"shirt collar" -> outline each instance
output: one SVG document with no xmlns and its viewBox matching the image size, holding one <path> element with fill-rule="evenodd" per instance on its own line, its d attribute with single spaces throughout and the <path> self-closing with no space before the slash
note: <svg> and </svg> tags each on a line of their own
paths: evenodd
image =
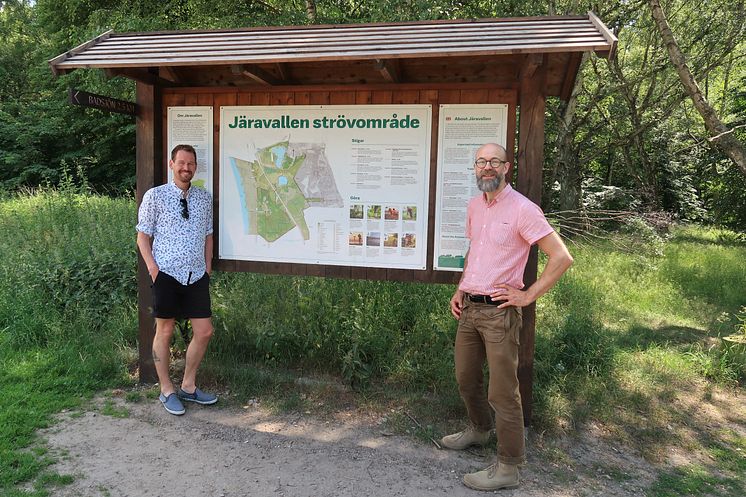
<svg viewBox="0 0 746 497">
<path fill-rule="evenodd" d="M 180 189 L 175 183 L 175 181 L 171 180 L 169 184 L 170 184 L 175 192 L 181 196 L 185 195 L 184 194 L 183 190 Z M 191 191 L 193 185 L 190 184 L 190 186 L 186 193 L 186 197 L 188 197 Z"/>
<path fill-rule="evenodd" d="M 500 193 L 494 198 L 492 202 L 488 203 L 486 197 L 486 193 L 483 192 L 481 197 L 484 205 L 488 207 L 499 202 L 507 196 L 512 189 L 511 185 L 507 182 L 506 185 Z"/>
</svg>

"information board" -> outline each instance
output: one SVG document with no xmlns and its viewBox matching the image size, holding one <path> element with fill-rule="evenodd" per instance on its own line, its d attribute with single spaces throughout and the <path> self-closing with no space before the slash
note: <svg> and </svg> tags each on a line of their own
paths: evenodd
<svg viewBox="0 0 746 497">
<path fill-rule="evenodd" d="M 458 271 L 463 270 L 465 254 L 468 249 L 468 240 L 465 235 L 466 215 L 467 205 L 471 198 L 480 193 L 476 185 L 474 166 L 475 153 L 480 146 L 486 143 L 497 143 L 505 147 L 507 142 L 507 126 L 508 104 L 445 104 L 440 106 L 439 121 L 438 152 L 435 221 L 435 242 L 433 264 L 435 270 Z"/>
<path fill-rule="evenodd" d="M 191 184 L 204 188 L 212 193 L 213 187 L 212 173 L 213 169 L 213 107 L 209 106 L 189 107 L 168 107 L 168 146 L 166 160 L 170 159 L 171 152 L 176 145 L 183 144 L 193 145 L 197 154 L 197 169 Z M 168 168 L 168 180 L 171 181 L 173 176 L 172 171 Z"/>
<path fill-rule="evenodd" d="M 426 268 L 431 119 L 431 105 L 362 105 L 346 106 L 227 106 L 221 108 L 220 148 L 219 258 L 224 259 L 355 266 L 422 270 Z"/>
</svg>

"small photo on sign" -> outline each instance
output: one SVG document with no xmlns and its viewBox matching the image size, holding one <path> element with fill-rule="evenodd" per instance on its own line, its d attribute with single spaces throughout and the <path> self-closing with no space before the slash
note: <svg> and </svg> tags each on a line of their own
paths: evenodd
<svg viewBox="0 0 746 497">
<path fill-rule="evenodd" d="M 381 244 L 381 233 L 377 231 L 372 231 L 374 232 L 368 232 L 367 234 L 366 241 L 366 245 L 369 246 L 380 246 Z"/>
<path fill-rule="evenodd" d="M 385 220 L 398 220 L 399 218 L 399 209 L 396 207 L 391 207 L 387 206 L 385 210 Z"/>
<path fill-rule="evenodd" d="M 383 242 L 384 247 L 398 247 L 398 233 L 386 233 L 384 240 L 384 244 Z"/>
<path fill-rule="evenodd" d="M 402 248 L 415 248 L 416 246 L 416 234 L 414 233 L 404 233 L 402 239 Z"/>
<path fill-rule="evenodd" d="M 350 206 L 350 210 L 349 215 L 350 219 L 363 219 L 363 205 L 361 204 L 353 204 Z"/>
<path fill-rule="evenodd" d="M 363 234 L 360 232 L 351 232 L 348 236 L 348 241 L 349 245 L 354 246 L 362 246 L 363 244 Z"/>
<path fill-rule="evenodd" d="M 408 221 L 415 221 L 417 218 L 417 207 L 415 206 L 406 206 L 403 212 L 403 220 Z"/>
<path fill-rule="evenodd" d="M 381 219 L 381 212 L 382 210 L 381 205 L 369 205 L 367 211 L 367 215 L 368 219 Z"/>
</svg>

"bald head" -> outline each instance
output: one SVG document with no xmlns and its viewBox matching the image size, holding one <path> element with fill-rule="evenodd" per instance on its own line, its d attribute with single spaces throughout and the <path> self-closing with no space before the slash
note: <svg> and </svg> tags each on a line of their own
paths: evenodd
<svg viewBox="0 0 746 497">
<path fill-rule="evenodd" d="M 486 143 L 480 147 L 477 151 L 475 155 L 475 160 L 481 158 L 488 160 L 492 158 L 498 158 L 504 161 L 507 161 L 507 153 L 506 149 L 502 146 L 498 144 L 494 143 Z"/>
</svg>

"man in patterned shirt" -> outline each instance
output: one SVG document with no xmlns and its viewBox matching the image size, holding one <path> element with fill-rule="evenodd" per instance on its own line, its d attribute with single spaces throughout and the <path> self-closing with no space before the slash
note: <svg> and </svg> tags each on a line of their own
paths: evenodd
<svg viewBox="0 0 746 497">
<path fill-rule="evenodd" d="M 494 410 L 498 449 L 497 462 L 484 470 L 464 476 L 464 484 L 478 490 L 493 490 L 518 487 L 519 482 L 518 465 L 525 461 L 525 447 L 522 408 L 517 373 L 520 329 L 522 325 L 522 307 L 530 304 L 550 289 L 570 266 L 573 260 L 563 242 L 546 220 L 540 208 L 506 183 L 505 176 L 510 167 L 505 149 L 499 145 L 490 142 L 478 149 L 475 159 L 476 184 L 483 193 L 470 201 L 467 210 L 466 236 L 471 241 L 460 283 L 450 302 L 451 313 L 459 320 L 455 345 L 455 370 L 460 394 L 466 406 L 471 425 L 464 431 L 443 437 L 442 446 L 459 451 L 475 444 L 483 445 L 488 442 L 493 425 L 492 414 Z M 530 248 L 535 243 L 547 254 L 548 260 L 542 274 L 534 284 L 525 290 L 522 279 Z M 489 368 L 489 384 L 485 395 L 483 369 L 485 358 Z"/>
<path fill-rule="evenodd" d="M 168 413 L 180 415 L 185 412 L 182 400 L 207 405 L 217 402 L 217 396 L 202 391 L 196 387 L 196 373 L 213 332 L 209 288 L 213 247 L 212 198 L 208 192 L 191 184 L 197 165 L 196 151 L 189 145 L 177 145 L 172 151 L 169 167 L 173 173 L 173 181 L 150 189 L 145 194 L 139 209 L 137 229 L 137 244 L 153 283 L 153 310 L 156 321 L 156 332 L 153 343 L 153 358 L 161 389 L 159 398 Z M 184 373 L 180 388 L 176 390 L 169 376 L 170 345 L 177 318 L 190 318 L 194 335 L 187 349 Z"/>
</svg>

